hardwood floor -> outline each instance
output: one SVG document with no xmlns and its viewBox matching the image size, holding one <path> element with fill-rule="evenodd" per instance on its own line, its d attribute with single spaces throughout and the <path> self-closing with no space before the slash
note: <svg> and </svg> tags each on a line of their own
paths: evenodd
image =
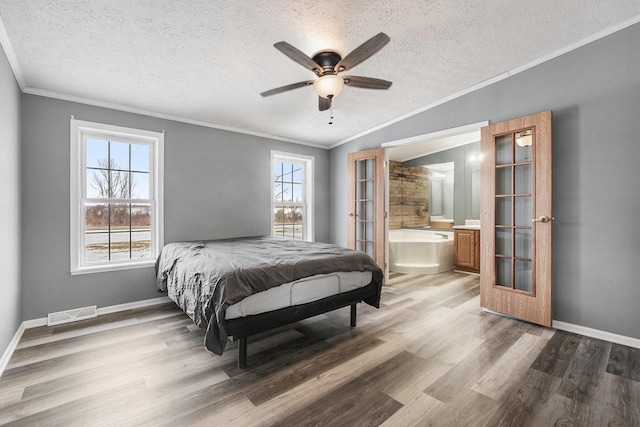
<svg viewBox="0 0 640 427">
<path fill-rule="evenodd" d="M 433 276 L 396 275 L 384 289 L 380 311 L 360 303 L 357 328 L 349 328 L 349 308 L 343 309 L 249 339 L 248 368 L 241 370 L 236 367 L 237 346 L 231 342 L 223 356 L 212 355 L 202 347 L 204 334 L 173 303 L 102 316 L 84 322 L 26 330 L 0 381 L 0 424 L 61 426 L 128 425 L 178 426 L 183 425 L 244 425 L 453 426 L 640 426 L 640 350 L 560 331 L 556 331 L 480 311 L 478 277 L 451 272 Z"/>
</svg>

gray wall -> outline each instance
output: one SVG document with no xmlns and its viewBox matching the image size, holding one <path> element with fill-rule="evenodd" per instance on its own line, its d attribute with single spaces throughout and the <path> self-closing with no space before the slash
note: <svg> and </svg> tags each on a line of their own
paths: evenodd
<svg viewBox="0 0 640 427">
<path fill-rule="evenodd" d="M 21 322 L 20 253 L 20 90 L 6 57 L 4 50 L 0 46 L 0 183 L 0 224 L 0 260 L 2 260 L 2 279 L 0 287 L 2 294 L 0 298 L 0 357 L 11 341 Z"/>
<path fill-rule="evenodd" d="M 102 108 L 32 95 L 22 95 L 22 245 L 23 319 L 43 318 L 47 313 L 91 305 L 106 306 L 158 297 L 153 268 L 70 276 L 69 217 L 69 120 L 72 114 L 76 119 L 157 131 L 165 130 L 165 242 L 270 234 L 270 153 L 272 149 L 315 156 L 315 215 L 316 241 L 329 240 L 328 192 L 329 152 L 325 150 Z"/>
<path fill-rule="evenodd" d="M 454 212 L 453 217 L 454 221 L 454 225 L 464 225 L 466 219 L 473 219 L 471 204 L 472 200 L 471 187 L 471 181 L 472 165 L 469 164 L 468 159 L 473 154 L 478 155 L 480 152 L 480 142 L 476 142 L 457 147 L 403 162 L 403 167 L 435 164 L 449 162 L 454 162 L 454 187 L 453 202 Z"/>
<path fill-rule="evenodd" d="M 635 25 L 533 68 L 338 147 L 331 151 L 332 228 L 331 241 L 346 244 L 346 153 L 378 146 L 382 143 L 486 120 L 496 122 L 546 110 L 553 110 L 554 233 L 553 240 L 554 319 L 640 339 L 640 293 L 638 274 L 635 268 L 640 257 L 640 187 L 637 173 L 640 157 L 640 25 Z M 393 89 L 383 96 L 393 96 Z"/>
</svg>

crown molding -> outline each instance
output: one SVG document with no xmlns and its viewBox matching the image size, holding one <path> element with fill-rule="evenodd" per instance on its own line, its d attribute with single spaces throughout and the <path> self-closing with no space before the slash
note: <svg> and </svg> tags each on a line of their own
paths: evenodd
<svg viewBox="0 0 640 427">
<path fill-rule="evenodd" d="M 26 85 L 25 86 L 24 76 L 16 55 L 5 26 L 1 16 L 0 17 L 0 44 L 4 51 L 14 75 L 21 90 L 24 92 Z"/>
<path fill-rule="evenodd" d="M 257 132 L 239 128 L 212 123 L 204 121 L 191 119 L 173 115 L 146 110 L 114 103 L 106 102 L 54 92 L 36 88 L 26 87 L 23 91 L 24 93 L 78 103 L 142 115 L 189 124 L 253 136 L 317 148 L 328 149 L 326 146 L 265 133 Z"/>
</svg>

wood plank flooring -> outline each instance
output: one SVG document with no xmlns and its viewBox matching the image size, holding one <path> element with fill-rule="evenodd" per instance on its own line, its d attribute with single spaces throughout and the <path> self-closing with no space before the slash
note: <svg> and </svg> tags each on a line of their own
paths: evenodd
<svg viewBox="0 0 640 427">
<path fill-rule="evenodd" d="M 231 343 L 222 357 L 207 352 L 202 345 L 204 334 L 172 303 L 117 313 L 67 325 L 27 329 L 0 380 L 0 424 L 62 426 L 142 425 L 309 426 L 323 425 L 342 426 L 640 426 L 640 350 L 547 328 L 480 311 L 478 277 L 451 272 L 433 276 L 395 275 L 384 289 L 380 310 L 359 304 L 357 328 L 349 328 L 349 308 L 343 309 L 250 338 L 248 349 L 248 368 L 241 370 L 236 367 L 237 344 Z"/>
</svg>

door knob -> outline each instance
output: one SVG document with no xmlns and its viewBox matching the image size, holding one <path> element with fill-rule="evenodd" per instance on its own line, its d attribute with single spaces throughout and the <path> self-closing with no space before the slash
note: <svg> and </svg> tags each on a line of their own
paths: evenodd
<svg viewBox="0 0 640 427">
<path fill-rule="evenodd" d="M 355 214 L 353 212 L 349 212 L 348 216 L 353 217 L 355 217 Z"/>
<path fill-rule="evenodd" d="M 531 220 L 533 224 L 533 222 L 537 222 L 546 223 L 554 219 L 552 218 L 547 217 L 549 216 L 544 215 L 537 218 L 535 218 Z"/>
</svg>

